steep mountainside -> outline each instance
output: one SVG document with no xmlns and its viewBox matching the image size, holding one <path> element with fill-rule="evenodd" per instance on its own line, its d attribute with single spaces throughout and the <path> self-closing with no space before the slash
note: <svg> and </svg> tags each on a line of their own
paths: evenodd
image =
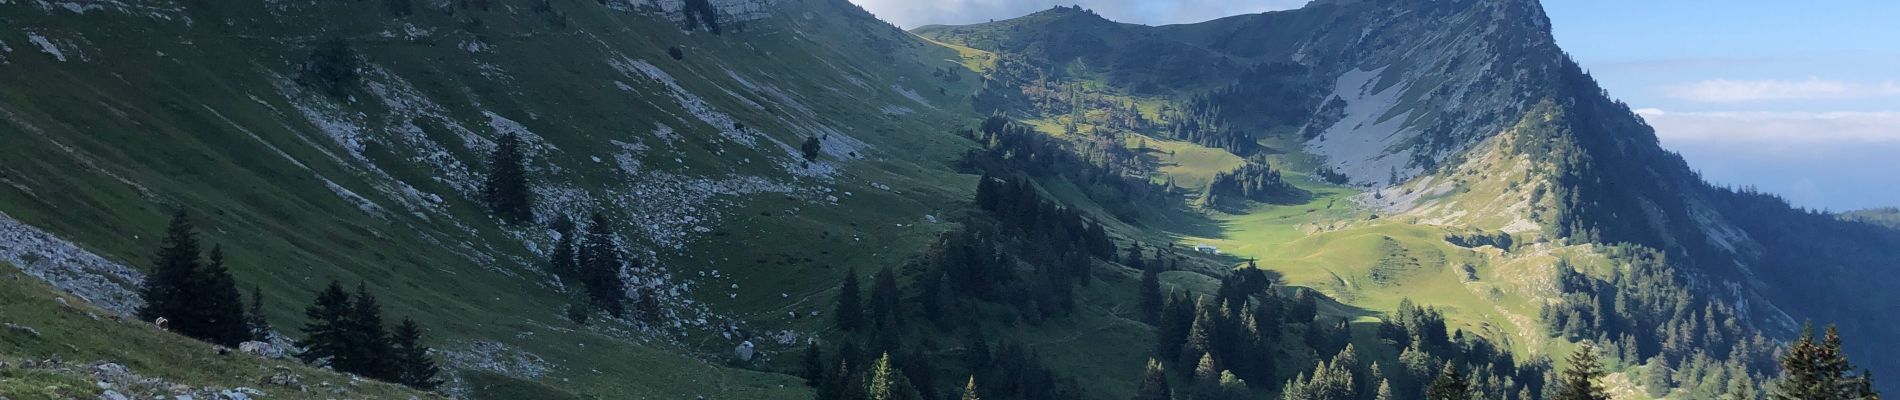
<svg viewBox="0 0 1900 400">
<path fill-rule="evenodd" d="M 0 0 L 0 261 L 67 293 L 56 296 L 33 282 L 0 318 L 0 364 L 61 354 L 190 385 L 225 389 L 258 379 L 248 369 L 295 363 L 244 356 L 166 372 L 155 359 L 196 353 L 122 352 L 113 346 L 176 339 L 132 322 L 77 321 L 80 310 L 102 319 L 136 311 L 168 216 L 187 211 L 206 245 L 219 245 L 240 289 L 258 289 L 279 350 L 305 337 L 306 307 L 333 280 L 377 294 L 388 318 L 416 318 L 444 368 L 445 394 L 477 398 L 849 398 L 863 390 L 952 399 L 974 386 L 988 399 L 1115 399 L 1173 381 L 1178 393 L 1371 399 L 1383 386 L 1412 399 L 1449 364 L 1463 369 L 1486 399 L 1548 398 L 1564 355 L 1592 342 L 1613 372 L 1602 382 L 1623 398 L 1759 397 L 1775 374 L 1774 355 L 1804 321 L 1841 325 L 1856 361 L 1891 370 L 1898 325 L 1866 316 L 1900 312 L 1900 298 L 1874 295 L 1900 279 L 1900 230 L 1794 208 L 1774 196 L 1710 186 L 1558 48 L 1536 0 L 1321 0 L 1300 9 L 1157 27 L 1118 23 L 1066 6 L 1010 20 L 901 31 L 844 0 L 362 1 Z M 554 257 L 598 213 L 616 233 L 603 246 L 628 258 L 605 296 L 629 303 L 626 315 L 587 312 L 599 276 L 576 276 Z M 526 222 L 495 217 L 485 202 L 491 158 L 507 136 L 520 140 L 533 207 Z M 58 390 L 85 385 L 85 372 L 48 368 L 19 372 Z M 44 332 L 83 332 L 97 336 L 51 344 Z M 53 310 L 66 295 L 98 308 Z M 372 384 L 362 393 L 411 394 Z M 286 365 L 304 377 L 329 373 Z"/>
</svg>

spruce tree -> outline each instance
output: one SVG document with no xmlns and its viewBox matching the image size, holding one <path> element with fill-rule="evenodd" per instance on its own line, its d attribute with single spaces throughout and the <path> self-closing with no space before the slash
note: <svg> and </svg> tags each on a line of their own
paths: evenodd
<svg viewBox="0 0 1900 400">
<path fill-rule="evenodd" d="M 855 331 L 861 326 L 862 312 L 859 284 L 856 272 L 854 268 L 848 271 L 841 285 L 834 317 L 839 328 L 845 331 Z"/>
<path fill-rule="evenodd" d="M 200 268 L 200 255 L 199 244 L 187 213 L 181 209 L 174 214 L 167 228 L 159 250 L 154 258 L 154 270 L 144 277 L 141 287 L 141 294 L 146 303 L 138 310 L 138 316 L 145 321 L 154 321 L 160 318 L 166 318 L 173 327 L 188 324 L 190 305 L 191 288 Z"/>
<path fill-rule="evenodd" d="M 1380 380 L 1375 395 L 1374 400 L 1395 400 L 1395 398 L 1391 387 L 1388 381 L 1384 380 Z M 1528 396 L 1523 399 L 1529 400 Z"/>
<path fill-rule="evenodd" d="M 437 378 L 440 370 L 434 361 L 428 356 L 429 348 L 421 344 L 423 331 L 412 319 L 404 318 L 393 334 L 392 362 L 393 366 L 393 382 L 421 390 L 433 390 L 441 385 L 442 381 Z"/>
<path fill-rule="evenodd" d="M 808 387 L 818 387 L 824 377 L 824 362 L 822 352 L 817 343 L 814 341 L 808 343 L 807 349 L 804 353 L 802 377 L 804 378 Z"/>
<path fill-rule="evenodd" d="M 1468 400 L 1473 399 L 1468 380 L 1459 371 L 1454 363 L 1447 362 L 1439 374 L 1429 385 L 1426 392 L 1426 400 Z"/>
<path fill-rule="evenodd" d="M 1165 300 L 1161 291 L 1158 275 L 1160 271 L 1158 267 L 1144 267 L 1139 288 L 1139 303 L 1142 321 L 1155 324 L 1160 322 Z"/>
<path fill-rule="evenodd" d="M 246 314 L 246 325 L 249 330 L 251 340 L 260 341 L 269 341 L 272 328 L 263 309 L 263 300 L 260 288 L 254 285 L 248 310 Z"/>
<path fill-rule="evenodd" d="M 306 363 L 330 365 L 334 368 L 338 366 L 339 358 L 346 357 L 349 331 L 345 321 L 352 311 L 349 294 L 345 292 L 339 282 L 333 281 L 319 293 L 314 303 L 305 309 L 305 314 L 308 321 L 301 329 L 306 338 L 296 344 L 304 350 L 297 356 Z"/>
<path fill-rule="evenodd" d="M 882 333 L 889 333 L 902 323 L 899 305 L 901 295 L 896 282 L 895 275 L 889 267 L 884 267 L 875 276 L 869 304 L 871 323 L 875 331 Z"/>
<path fill-rule="evenodd" d="M 624 299 L 625 281 L 619 276 L 624 264 L 613 227 L 602 213 L 594 213 L 590 220 L 578 259 L 581 280 L 591 302 L 594 307 L 616 317 L 622 317 L 625 313 Z"/>
<path fill-rule="evenodd" d="M 519 138 L 515 133 L 505 133 L 497 140 L 495 149 L 490 156 L 488 175 L 483 188 L 483 198 L 492 213 L 507 223 L 524 223 L 532 220 L 532 193 L 528 186 L 524 155 L 521 151 Z"/>
<path fill-rule="evenodd" d="M 339 370 L 385 381 L 395 382 L 391 360 L 388 356 L 391 352 L 392 345 L 388 333 L 384 328 L 380 305 L 375 296 L 368 291 L 366 284 L 360 282 L 355 297 L 350 307 L 350 312 L 343 321 L 347 329 L 346 353 L 351 357 L 344 358 L 345 363 L 337 366 Z"/>
<path fill-rule="evenodd" d="M 1556 395 L 1549 400 L 1608 400 L 1609 397 L 1604 387 L 1597 382 L 1603 374 L 1601 365 L 1596 356 L 1596 349 L 1587 343 L 1577 349 L 1567 360 L 1569 365 L 1561 374 Z"/>
<path fill-rule="evenodd" d="M 969 377 L 969 378 L 962 392 L 960 400 L 982 400 L 977 388 L 973 375 Z"/>
<path fill-rule="evenodd" d="M 1821 342 L 1816 343 L 1811 326 L 1805 327 L 1800 338 L 1791 344 L 1781 360 L 1782 374 L 1771 392 L 1771 398 L 1778 400 L 1855 400 L 1878 399 L 1880 395 L 1873 388 L 1871 372 L 1864 372 L 1858 375 L 1851 374 L 1854 368 L 1843 353 L 1842 342 L 1835 327 L 1828 327 Z"/>
<path fill-rule="evenodd" d="M 1196 400 L 1209 399 L 1219 399 L 1221 391 L 1220 382 L 1220 371 L 1216 366 L 1212 354 L 1202 354 L 1193 371 L 1193 395 Z"/>
<path fill-rule="evenodd" d="M 1172 396 L 1165 370 L 1159 361 L 1151 358 L 1145 369 L 1134 400 L 1171 400 Z"/>
<path fill-rule="evenodd" d="M 192 280 L 192 287 L 186 291 L 193 296 L 185 301 L 191 308 L 191 325 L 180 327 L 191 329 L 187 334 L 205 341 L 233 348 L 251 337 L 240 292 L 224 263 L 224 256 L 221 246 L 213 246 L 209 261 Z"/>
</svg>

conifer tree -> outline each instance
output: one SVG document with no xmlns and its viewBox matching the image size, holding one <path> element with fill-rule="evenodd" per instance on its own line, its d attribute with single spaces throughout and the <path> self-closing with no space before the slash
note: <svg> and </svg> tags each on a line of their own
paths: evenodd
<svg viewBox="0 0 1900 400">
<path fill-rule="evenodd" d="M 1609 397 L 1604 387 L 1596 381 L 1602 377 L 1601 365 L 1596 356 L 1596 349 L 1587 343 L 1577 349 L 1567 360 L 1569 365 L 1561 374 L 1557 394 L 1549 400 L 1608 400 Z"/>
<path fill-rule="evenodd" d="M 1775 384 L 1770 397 L 1776 400 L 1855 400 L 1878 399 L 1880 395 L 1873 388 L 1871 372 L 1864 372 L 1856 376 L 1851 372 L 1855 369 L 1848 361 L 1843 353 L 1842 342 L 1835 327 L 1828 327 L 1820 343 L 1816 343 L 1811 326 L 1804 327 L 1801 337 L 1791 344 L 1781 360 L 1782 376 Z"/>
<path fill-rule="evenodd" d="M 1439 374 L 1429 385 L 1426 392 L 1426 400 L 1469 400 L 1473 398 L 1468 381 L 1464 375 L 1459 372 L 1455 364 L 1451 362 L 1447 362 Z"/>
<path fill-rule="evenodd" d="M 186 334 L 216 344 L 233 347 L 253 336 L 248 326 L 241 294 L 224 263 L 224 256 L 221 246 L 214 246 L 210 253 L 210 259 L 193 280 L 192 287 L 186 290 L 193 296 L 185 302 L 193 308 L 187 312 L 193 316 L 189 325 L 179 327 L 193 329 Z"/>
<path fill-rule="evenodd" d="M 343 359 L 346 363 L 336 366 L 339 370 L 385 381 L 395 381 L 391 363 L 387 355 L 391 353 L 391 343 L 388 333 L 385 329 L 380 305 L 375 296 L 368 291 L 366 284 L 359 283 L 349 314 L 343 321 L 347 329 L 346 354 L 352 356 Z"/>
<path fill-rule="evenodd" d="M 492 213 L 507 223 L 522 223 L 532 220 L 532 193 L 527 184 L 528 179 L 525 164 L 525 157 L 521 151 L 519 137 L 510 131 L 498 138 L 495 149 L 490 156 L 488 175 L 483 188 L 483 198 Z"/>
<path fill-rule="evenodd" d="M 1139 296 L 1141 316 L 1143 321 L 1153 324 L 1161 322 L 1161 315 L 1165 300 L 1162 296 L 1158 275 L 1160 271 L 1155 267 L 1144 267 L 1141 279 Z"/>
<path fill-rule="evenodd" d="M 856 272 L 854 268 L 848 271 L 841 285 L 835 312 L 835 320 L 840 329 L 847 331 L 855 331 L 861 326 L 862 312 L 859 284 Z"/>
<path fill-rule="evenodd" d="M 1196 400 L 1209 399 L 1219 399 L 1221 391 L 1220 382 L 1220 371 L 1214 362 L 1213 355 L 1210 353 L 1201 355 L 1193 372 L 1193 395 Z"/>
<path fill-rule="evenodd" d="M 964 386 L 960 400 L 982 400 L 977 388 L 973 374 L 968 380 L 965 387 Z"/>
<path fill-rule="evenodd" d="M 345 323 L 345 319 L 352 313 L 349 295 L 338 282 L 332 281 L 324 290 L 319 293 L 314 303 L 304 310 L 308 321 L 301 329 L 306 338 L 297 345 L 304 350 L 297 356 L 304 362 L 313 364 L 324 363 L 336 368 L 339 358 L 346 357 L 349 327 Z"/>
<path fill-rule="evenodd" d="M 393 382 L 422 390 L 433 390 L 441 385 L 442 381 L 436 378 L 441 370 L 428 355 L 430 349 L 421 344 L 423 331 L 412 319 L 406 318 L 398 326 L 393 335 L 392 363 L 394 367 Z"/>
<path fill-rule="evenodd" d="M 200 264 L 199 244 L 188 215 L 181 209 L 174 214 L 168 226 L 160 248 L 155 257 L 153 272 L 145 276 L 141 286 L 141 296 L 146 302 L 138 311 L 138 317 L 149 322 L 164 317 L 174 326 L 186 322 L 191 308 L 188 302 L 192 294 L 189 290 L 199 272 Z"/>
<path fill-rule="evenodd" d="M 1169 387 L 1165 370 L 1159 361 L 1151 358 L 1145 369 L 1134 400 L 1172 400 L 1172 394 Z"/>
<path fill-rule="evenodd" d="M 1384 380 L 1380 380 L 1375 395 L 1374 400 L 1395 400 L 1391 387 L 1388 381 Z"/>
<path fill-rule="evenodd" d="M 260 288 L 254 285 L 248 310 L 246 314 L 246 325 L 249 330 L 251 340 L 260 341 L 268 341 L 271 334 L 272 328 L 263 309 L 263 300 Z"/>
<path fill-rule="evenodd" d="M 898 307 L 901 295 L 896 282 L 895 275 L 889 267 L 884 267 L 875 276 L 869 305 L 872 328 L 879 332 L 886 332 L 896 328 L 901 322 L 901 314 Z"/>
<path fill-rule="evenodd" d="M 822 146 L 819 137 L 813 136 L 806 138 L 800 146 L 802 155 L 805 161 L 810 162 L 817 161 L 821 154 Z"/>
<path fill-rule="evenodd" d="M 894 367 L 890 356 L 887 352 L 879 358 L 873 365 L 867 384 L 866 392 L 868 400 L 891 400 L 912 399 L 916 397 L 910 391 L 903 375 Z"/>
<path fill-rule="evenodd" d="M 624 297 L 625 282 L 619 273 L 625 265 L 618 246 L 618 241 L 610 221 L 602 213 L 593 213 L 578 258 L 581 281 L 594 308 L 605 311 L 610 315 L 620 317 L 625 315 Z"/>
<path fill-rule="evenodd" d="M 818 387 L 824 378 L 824 362 L 822 352 L 817 343 L 815 341 L 809 343 L 804 353 L 802 377 L 805 377 L 807 387 Z"/>
</svg>

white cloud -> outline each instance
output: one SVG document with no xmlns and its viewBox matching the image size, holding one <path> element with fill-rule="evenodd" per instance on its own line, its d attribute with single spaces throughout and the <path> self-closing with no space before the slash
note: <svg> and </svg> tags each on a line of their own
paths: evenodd
<svg viewBox="0 0 1900 400">
<path fill-rule="evenodd" d="M 1703 102 L 1738 102 L 1772 100 L 1823 100 L 1858 99 L 1900 96 L 1900 83 L 1893 81 L 1870 83 L 1830 80 L 1812 77 L 1801 81 L 1775 80 L 1737 80 L 1717 79 L 1665 87 L 1664 91 L 1668 96 L 1680 99 Z"/>
<path fill-rule="evenodd" d="M 1661 109 L 1647 108 L 1635 111 L 1655 128 L 1659 137 L 1666 142 L 1713 141 L 1739 141 L 1788 144 L 1868 143 L 1900 143 L 1900 112 L 1667 112 Z"/>
<path fill-rule="evenodd" d="M 850 0 L 882 18 L 902 27 L 909 28 L 931 24 L 965 24 L 1012 18 L 1057 6 L 1077 5 L 1094 10 L 1105 17 L 1116 21 L 1154 25 L 1198 22 L 1228 16 L 1296 8 L 1305 4 L 1310 0 Z"/>
</svg>

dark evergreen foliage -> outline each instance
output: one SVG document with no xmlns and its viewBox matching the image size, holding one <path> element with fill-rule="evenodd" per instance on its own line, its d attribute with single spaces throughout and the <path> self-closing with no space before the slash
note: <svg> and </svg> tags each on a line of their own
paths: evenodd
<svg viewBox="0 0 1900 400">
<path fill-rule="evenodd" d="M 522 151 L 519 137 L 513 133 L 505 133 L 497 139 L 495 148 L 490 155 L 488 170 L 482 193 L 484 201 L 492 214 L 508 223 L 525 223 L 533 220 L 533 195 L 528 183 L 525 155 Z"/>
<path fill-rule="evenodd" d="M 622 268 L 628 267 L 622 257 L 617 236 L 610 221 L 602 213 L 594 213 L 591 218 L 577 258 L 580 279 L 588 299 L 594 309 L 604 311 L 615 317 L 621 317 L 625 315 L 626 282 L 621 275 Z"/>
<path fill-rule="evenodd" d="M 442 381 L 437 378 L 440 369 L 428 355 L 430 349 L 422 344 L 422 328 L 411 319 L 405 318 L 397 327 L 393 334 L 392 359 L 393 369 L 392 382 L 423 390 L 433 390 L 441 385 Z"/>
<path fill-rule="evenodd" d="M 340 38 L 332 38 L 318 43 L 302 67 L 298 81 L 304 85 L 313 87 L 333 97 L 342 98 L 349 96 L 347 91 L 359 84 L 361 63 L 348 41 Z"/>
<path fill-rule="evenodd" d="M 339 282 L 332 281 L 304 311 L 308 320 L 302 330 L 306 337 L 297 343 L 302 350 L 297 356 L 306 363 L 324 365 L 337 371 L 428 390 L 441 385 L 436 377 L 440 370 L 428 356 L 428 348 L 421 344 L 422 336 L 421 328 L 411 320 L 405 319 L 392 334 L 385 328 L 380 304 L 365 284 L 360 284 L 354 297 L 346 293 Z"/>
<path fill-rule="evenodd" d="M 863 307 L 861 297 L 861 291 L 857 274 L 855 269 L 850 269 L 841 283 L 834 313 L 834 321 L 839 328 L 848 332 L 857 330 L 863 326 Z"/>
<path fill-rule="evenodd" d="M 137 312 L 142 320 L 155 321 L 161 318 L 166 319 L 168 329 L 183 335 L 218 345 L 233 347 L 253 337 L 245 315 L 242 297 L 224 264 L 222 247 L 213 247 L 210 263 L 205 263 L 200 259 L 199 244 L 190 217 L 182 209 L 174 214 L 154 260 L 154 269 L 141 283 L 141 294 L 146 303 Z"/>
</svg>

